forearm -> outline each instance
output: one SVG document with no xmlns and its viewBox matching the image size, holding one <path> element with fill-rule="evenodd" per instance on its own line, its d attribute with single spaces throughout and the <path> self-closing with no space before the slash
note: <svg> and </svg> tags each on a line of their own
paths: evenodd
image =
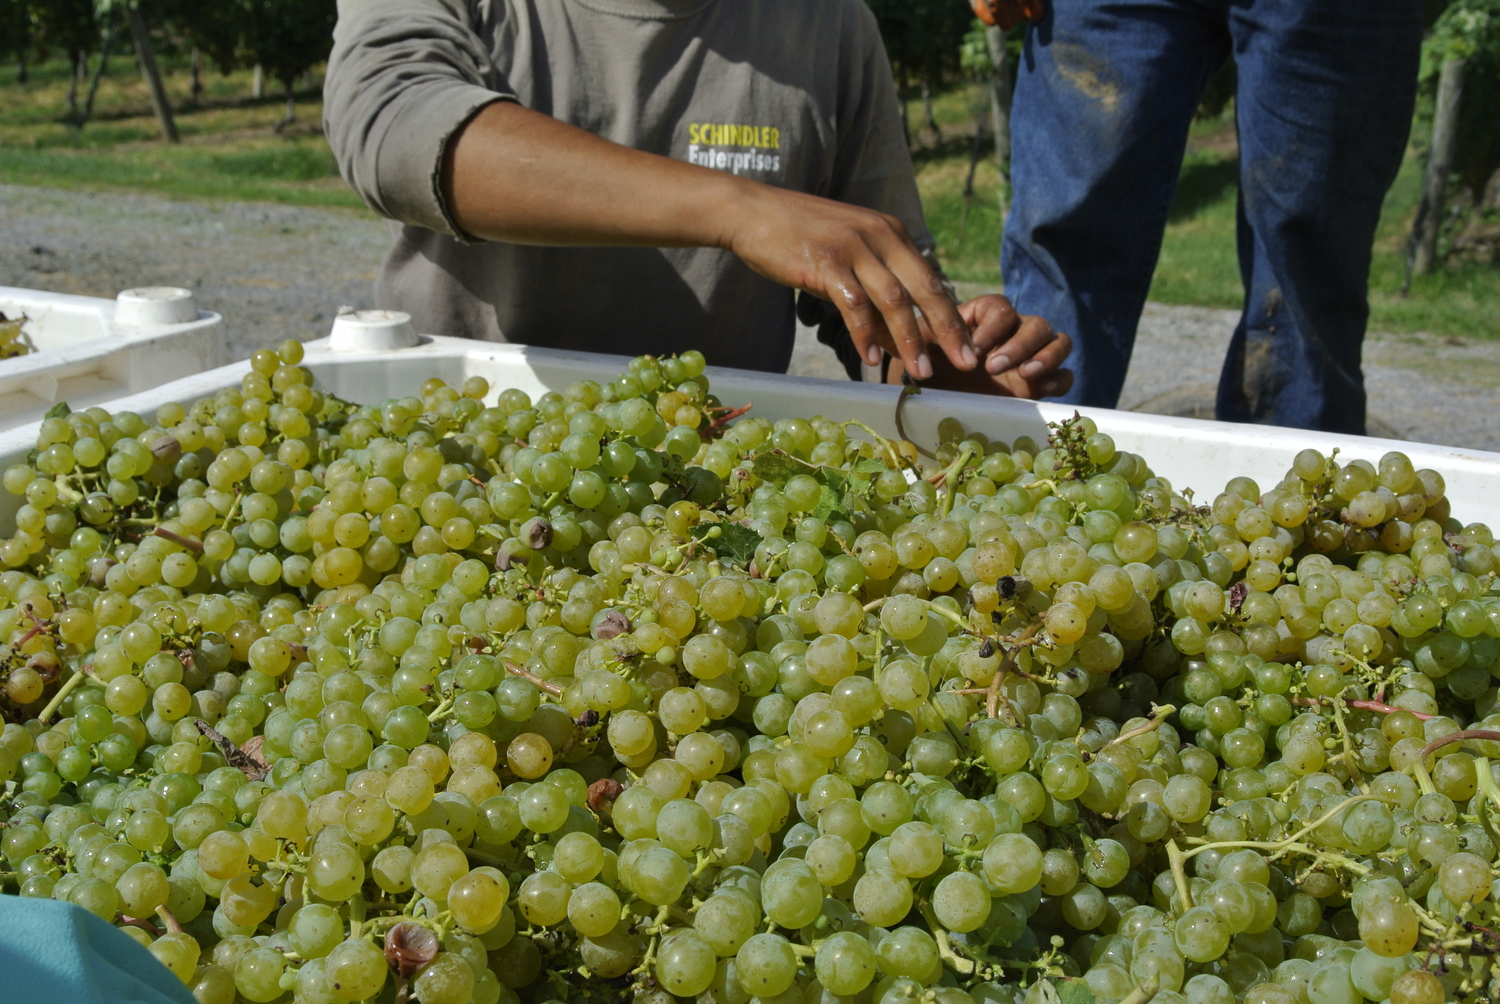
<svg viewBox="0 0 1500 1004">
<path fill-rule="evenodd" d="M 450 144 L 443 166 L 443 191 L 453 218 L 463 230 L 474 237 L 524 244 L 683 247 L 700 246 L 729 247 L 733 234 L 727 219 L 766 186 L 721 172 L 621 146 L 512 102 L 499 102 L 482 109 Z"/>
</svg>

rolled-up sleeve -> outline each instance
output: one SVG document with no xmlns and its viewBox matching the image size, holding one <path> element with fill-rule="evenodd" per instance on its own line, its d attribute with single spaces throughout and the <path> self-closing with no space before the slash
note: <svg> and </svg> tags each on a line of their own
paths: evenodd
<svg viewBox="0 0 1500 1004">
<path fill-rule="evenodd" d="M 324 88 L 324 129 L 344 179 L 371 208 L 383 216 L 471 242 L 453 222 L 440 185 L 446 145 L 479 110 L 497 101 L 516 99 L 474 29 L 467 0 L 342 0 Z"/>
</svg>

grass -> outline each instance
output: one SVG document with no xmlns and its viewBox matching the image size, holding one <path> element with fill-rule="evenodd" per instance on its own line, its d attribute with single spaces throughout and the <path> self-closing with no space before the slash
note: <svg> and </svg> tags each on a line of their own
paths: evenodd
<svg viewBox="0 0 1500 1004">
<path fill-rule="evenodd" d="M 204 73 L 204 93 L 195 105 L 185 60 L 163 60 L 165 79 L 182 142 L 175 147 L 162 142 L 144 82 L 135 74 L 131 58 L 116 56 L 99 88 L 92 120 L 80 130 L 66 121 L 67 63 L 57 60 L 32 67 L 28 84 L 8 81 L 0 89 L 0 182 L 63 188 L 142 191 L 176 197 L 262 201 L 363 210 L 361 202 L 343 183 L 321 131 L 322 101 L 317 87 L 296 91 L 296 121 L 278 135 L 272 131 L 285 112 L 285 96 L 270 81 L 266 98 L 253 99 L 250 72 Z"/>
<path fill-rule="evenodd" d="M 183 142 L 176 147 L 161 143 L 145 86 L 128 58 L 115 57 L 99 89 L 93 120 L 80 130 L 65 122 L 68 65 L 60 59 L 34 67 L 26 85 L 15 84 L 11 66 L 0 68 L 7 80 L 0 84 L 0 182 L 62 188 L 141 191 L 173 197 L 266 201 L 368 212 L 339 177 L 321 130 L 321 98 L 316 86 L 296 93 L 297 122 L 277 136 L 272 130 L 286 106 L 275 85 L 265 99 L 252 99 L 250 73 L 204 74 L 204 95 L 194 104 L 184 58 L 161 60 Z M 1236 156 L 1231 119 L 1195 122 L 1150 295 L 1160 302 L 1238 308 L 1243 298 L 1235 249 Z M 999 287 L 1000 180 L 991 150 L 982 148 L 966 212 L 964 195 L 976 113 L 984 114 L 973 91 L 961 86 L 937 97 L 934 110 L 941 136 L 922 128 L 919 102 L 908 108 L 919 186 L 945 268 L 955 280 Z M 1399 295 L 1405 264 L 1405 241 L 1420 194 L 1420 160 L 1410 153 L 1385 204 L 1371 271 L 1371 328 L 1386 331 L 1425 331 L 1454 336 L 1500 337 L 1500 261 L 1452 256 L 1432 275 L 1415 279 L 1406 298 Z"/>
<path fill-rule="evenodd" d="M 1230 116 L 1195 123 L 1149 296 L 1159 302 L 1239 309 L 1244 301 L 1235 244 L 1238 161 Z M 1399 293 L 1405 275 L 1406 243 L 1420 196 L 1422 161 L 1410 150 L 1384 205 L 1376 239 L 1370 277 L 1371 330 L 1394 332 L 1422 331 L 1457 337 L 1500 338 L 1500 261 L 1492 257 L 1451 255 L 1430 276 L 1416 277 L 1406 298 Z M 941 140 L 921 127 L 920 105 L 914 103 L 908 108 L 920 189 L 944 267 L 955 280 L 1001 286 L 998 253 L 1000 183 L 991 151 L 986 147 L 977 170 L 967 224 L 961 227 L 964 183 L 968 168 L 975 111 L 970 93 L 961 88 L 937 98 L 933 114 L 943 134 Z"/>
</svg>

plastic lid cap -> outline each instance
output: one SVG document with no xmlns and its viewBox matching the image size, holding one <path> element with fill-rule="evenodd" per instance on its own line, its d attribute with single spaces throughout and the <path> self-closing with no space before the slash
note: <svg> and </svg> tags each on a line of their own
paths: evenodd
<svg viewBox="0 0 1500 1004">
<path fill-rule="evenodd" d="M 336 352 L 367 352 L 393 350 L 416 346 L 420 341 L 410 315 L 404 312 L 381 310 L 361 310 L 340 313 L 333 323 L 329 348 Z"/>
<path fill-rule="evenodd" d="M 193 322 L 198 319 L 198 308 L 191 290 L 174 287 L 142 287 L 123 291 L 117 297 L 114 321 L 117 325 L 139 327 L 175 325 Z"/>
</svg>

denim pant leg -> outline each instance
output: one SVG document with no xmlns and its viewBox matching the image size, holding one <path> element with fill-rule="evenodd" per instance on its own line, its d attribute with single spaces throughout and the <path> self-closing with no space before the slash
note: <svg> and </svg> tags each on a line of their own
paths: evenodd
<svg viewBox="0 0 1500 1004">
<path fill-rule="evenodd" d="M 1020 312 L 1040 315 L 1075 339 L 1069 365 L 1077 374 L 1073 389 L 1062 401 L 1111 408 L 1117 403 L 1159 250 L 1192 118 L 1206 81 L 1229 54 L 1225 0 L 1055 0 L 1026 34 L 1011 118 L 1014 202 L 1001 247 L 1006 292 Z"/>
<path fill-rule="evenodd" d="M 1374 234 L 1384 197 L 1399 168 L 1413 112 L 1421 31 L 1418 0 L 1257 0 L 1232 7 L 1229 17 L 1238 70 L 1236 109 L 1240 143 L 1239 255 L 1246 292 L 1245 313 L 1233 337 L 1220 382 L 1216 415 L 1221 419 L 1362 434 L 1365 429 L 1365 394 L 1360 362 L 1368 312 L 1367 285 Z"/>
</svg>

